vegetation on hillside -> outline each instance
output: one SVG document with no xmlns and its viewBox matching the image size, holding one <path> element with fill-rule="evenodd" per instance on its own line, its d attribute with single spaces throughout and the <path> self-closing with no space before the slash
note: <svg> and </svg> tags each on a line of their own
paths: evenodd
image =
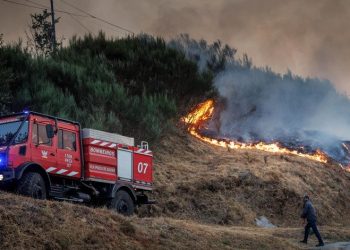
<svg viewBox="0 0 350 250">
<path fill-rule="evenodd" d="M 199 72 L 196 63 L 186 59 L 184 53 L 169 47 L 164 40 L 145 35 L 115 39 L 108 39 L 101 33 L 95 37 L 88 35 L 82 38 L 73 38 L 67 47 L 58 49 L 56 53 L 49 57 L 37 56 L 32 55 L 18 45 L 8 45 L 0 47 L 0 78 L 1 94 L 0 103 L 1 113 L 20 111 L 24 109 L 33 110 L 79 121 L 86 127 L 106 130 L 144 138 L 150 140 L 157 138 L 169 127 L 169 121 L 177 115 L 178 108 L 191 99 L 211 92 L 212 85 L 212 75 L 209 71 Z"/>
</svg>

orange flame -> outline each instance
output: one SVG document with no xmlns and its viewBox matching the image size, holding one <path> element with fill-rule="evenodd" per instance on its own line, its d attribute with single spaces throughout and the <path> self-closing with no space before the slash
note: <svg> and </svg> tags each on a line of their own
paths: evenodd
<svg viewBox="0 0 350 250">
<path fill-rule="evenodd" d="M 199 104 L 194 110 L 187 115 L 181 119 L 184 123 L 188 125 L 188 130 L 190 134 L 199 139 L 210 144 L 226 148 L 233 149 L 256 149 L 268 152 L 276 153 L 291 154 L 325 163 L 327 164 L 328 158 L 322 151 L 318 150 L 312 154 L 301 153 L 296 150 L 292 150 L 282 147 L 276 143 L 266 144 L 268 143 L 260 142 L 255 144 L 247 143 L 243 143 L 234 141 L 214 139 L 201 135 L 198 131 L 203 125 L 207 120 L 211 118 L 214 112 L 214 100 L 211 99 Z"/>
</svg>

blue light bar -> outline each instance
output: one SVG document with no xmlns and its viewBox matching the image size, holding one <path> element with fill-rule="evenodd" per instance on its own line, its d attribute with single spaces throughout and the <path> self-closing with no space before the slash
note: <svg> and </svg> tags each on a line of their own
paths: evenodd
<svg viewBox="0 0 350 250">
<path fill-rule="evenodd" d="M 7 162 L 6 164 L 6 155 L 4 154 L 0 154 L 0 168 L 2 166 L 6 166 Z"/>
</svg>

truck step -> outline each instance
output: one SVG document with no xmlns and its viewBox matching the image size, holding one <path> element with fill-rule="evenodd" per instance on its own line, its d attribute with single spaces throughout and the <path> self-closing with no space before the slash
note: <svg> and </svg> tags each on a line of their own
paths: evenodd
<svg viewBox="0 0 350 250">
<path fill-rule="evenodd" d="M 56 185 L 52 185 L 50 191 L 49 195 L 52 197 L 57 198 L 64 198 L 64 194 L 65 190 L 63 186 Z"/>
<path fill-rule="evenodd" d="M 62 200 L 66 201 L 77 202 L 81 203 L 84 202 L 88 202 L 91 200 L 91 196 L 88 194 L 82 192 L 78 192 L 74 190 L 72 193 L 72 189 L 67 189 L 67 188 L 63 186 L 56 185 L 51 187 L 50 196 L 57 200 Z"/>
</svg>

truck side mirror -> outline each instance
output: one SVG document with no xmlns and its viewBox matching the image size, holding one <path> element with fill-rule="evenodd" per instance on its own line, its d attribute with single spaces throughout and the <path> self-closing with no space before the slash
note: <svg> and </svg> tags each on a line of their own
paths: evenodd
<svg viewBox="0 0 350 250">
<path fill-rule="evenodd" d="M 55 137 L 53 136 L 55 135 L 53 126 L 51 124 L 47 124 L 46 126 L 46 130 L 47 138 L 51 139 L 51 138 Z"/>
</svg>

